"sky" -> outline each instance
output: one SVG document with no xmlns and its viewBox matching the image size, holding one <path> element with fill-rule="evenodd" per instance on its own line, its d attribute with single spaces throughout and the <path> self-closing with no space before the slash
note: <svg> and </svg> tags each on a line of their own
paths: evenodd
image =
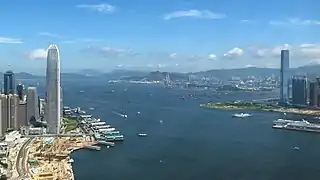
<svg viewBox="0 0 320 180">
<path fill-rule="evenodd" d="M 44 73 L 46 66 L 46 50 L 52 42 L 59 47 L 62 72 L 73 71 L 84 69 L 94 69 L 106 72 L 116 69 L 124 69 L 152 71 L 156 70 L 186 72 L 225 68 L 264 67 L 275 68 L 279 67 L 281 49 L 290 49 L 290 66 L 295 67 L 304 65 L 320 63 L 320 14 L 319 9 L 320 1 L 310 0 L 281 1 L 275 0 L 262 1 L 252 0 L 130 0 L 111 0 L 107 1 L 87 0 L 57 0 L 53 1 L 33 0 L 0 0 L 0 11 L 0 72 L 9 68 L 16 71 Z"/>
</svg>

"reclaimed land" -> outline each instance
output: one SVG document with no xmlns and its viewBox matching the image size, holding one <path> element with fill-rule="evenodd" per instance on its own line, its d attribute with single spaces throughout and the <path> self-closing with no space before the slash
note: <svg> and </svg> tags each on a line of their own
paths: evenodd
<svg viewBox="0 0 320 180">
<path fill-rule="evenodd" d="M 305 115 L 319 116 L 320 114 L 320 110 L 303 108 L 283 107 L 276 105 L 271 105 L 259 104 L 251 102 L 242 102 L 236 101 L 234 102 L 214 103 L 200 104 L 200 107 L 216 109 L 226 109 L 230 110 L 235 109 L 241 109 L 246 110 L 244 109 L 251 110 L 259 110 L 273 112 L 291 113 Z"/>
</svg>

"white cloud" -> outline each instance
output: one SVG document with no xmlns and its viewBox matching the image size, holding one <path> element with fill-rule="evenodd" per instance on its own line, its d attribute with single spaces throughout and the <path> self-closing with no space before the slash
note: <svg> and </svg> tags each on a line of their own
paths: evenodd
<svg viewBox="0 0 320 180">
<path fill-rule="evenodd" d="M 255 22 L 253 20 L 245 19 L 241 20 L 240 19 L 240 23 L 246 24 L 244 23 L 250 23 Z"/>
<path fill-rule="evenodd" d="M 45 49 L 36 49 L 27 53 L 28 58 L 33 60 L 36 59 L 46 59 L 47 57 L 47 50 Z"/>
<path fill-rule="evenodd" d="M 6 37 L 0 37 L 0 44 L 18 44 L 23 43 L 21 39 L 12 38 Z"/>
<path fill-rule="evenodd" d="M 295 25 L 299 26 L 306 25 L 320 25 L 320 20 L 315 20 L 309 19 L 305 20 L 298 18 L 292 18 L 290 19 L 278 21 L 279 20 L 273 20 L 269 21 L 269 24 L 272 25 Z"/>
<path fill-rule="evenodd" d="M 168 57 L 172 58 L 176 58 L 177 57 L 177 53 L 172 53 L 168 55 L 170 56 Z"/>
<path fill-rule="evenodd" d="M 192 9 L 194 10 L 178 11 L 172 12 L 165 15 L 164 18 L 166 20 L 173 19 L 173 18 L 190 17 L 206 19 L 221 19 L 226 17 L 226 15 L 212 12 L 208 10 L 196 10 Z"/>
<path fill-rule="evenodd" d="M 78 40 L 80 40 L 80 41 L 89 43 L 94 42 L 103 42 L 104 40 L 103 39 L 91 38 L 83 38 Z"/>
<path fill-rule="evenodd" d="M 232 59 L 240 57 L 244 54 L 244 51 L 240 48 L 236 47 L 232 49 L 223 55 L 225 57 Z"/>
<path fill-rule="evenodd" d="M 60 42 L 66 44 L 71 44 L 76 43 L 76 41 L 68 40 Z"/>
<path fill-rule="evenodd" d="M 218 57 L 214 54 L 209 54 L 208 58 L 210 59 L 208 60 L 216 60 L 217 58 Z"/>
<path fill-rule="evenodd" d="M 40 32 L 39 35 L 41 36 L 45 36 L 57 38 L 61 38 L 62 37 L 58 35 L 53 33 L 45 32 Z"/>
<path fill-rule="evenodd" d="M 298 54 L 306 58 L 313 59 L 320 59 L 320 44 L 302 44 L 300 46 L 299 45 Z"/>
<path fill-rule="evenodd" d="M 111 5 L 112 4 L 103 3 L 101 4 L 94 4 L 88 5 L 90 4 L 83 4 L 75 6 L 78 8 L 81 8 L 88 9 L 96 11 L 103 13 L 113 13 L 115 10 L 115 6 Z"/>
<path fill-rule="evenodd" d="M 256 65 L 250 64 L 249 64 L 245 66 L 246 68 L 255 67 L 256 67 Z"/>
<path fill-rule="evenodd" d="M 283 44 L 285 45 L 280 45 L 275 47 L 272 49 L 271 50 L 271 56 L 279 57 L 281 54 L 281 50 L 290 50 L 293 48 L 288 44 Z"/>
<path fill-rule="evenodd" d="M 272 57 L 279 57 L 281 53 L 281 50 L 287 50 L 285 49 L 291 50 L 292 48 L 293 47 L 288 44 L 283 44 L 285 45 L 278 45 L 274 47 L 270 48 L 251 47 L 249 49 L 250 52 L 252 53 L 253 57 L 261 58 Z"/>
<path fill-rule="evenodd" d="M 124 57 L 133 56 L 137 55 L 137 53 L 130 49 L 124 49 L 109 47 L 103 47 L 99 50 L 103 55 L 111 57 Z"/>
</svg>

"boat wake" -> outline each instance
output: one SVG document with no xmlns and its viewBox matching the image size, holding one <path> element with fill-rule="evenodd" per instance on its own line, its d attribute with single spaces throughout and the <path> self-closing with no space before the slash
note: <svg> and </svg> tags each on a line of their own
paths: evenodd
<svg viewBox="0 0 320 180">
<path fill-rule="evenodd" d="M 122 114 L 114 111 L 112 111 L 112 113 L 122 117 L 125 118 L 129 117 L 125 114 Z"/>
</svg>

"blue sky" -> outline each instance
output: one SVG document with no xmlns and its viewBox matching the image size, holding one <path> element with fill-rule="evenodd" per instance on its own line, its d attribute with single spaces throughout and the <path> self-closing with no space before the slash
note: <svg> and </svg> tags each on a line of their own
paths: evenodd
<svg viewBox="0 0 320 180">
<path fill-rule="evenodd" d="M 96 69 L 104 71 L 109 71 L 117 68 L 149 70 L 162 70 L 186 72 L 222 68 L 236 68 L 253 66 L 260 67 L 278 67 L 280 49 L 291 49 L 291 67 L 320 62 L 320 14 L 317 8 L 320 6 L 320 1 L 310 0 L 279 1 L 273 0 L 264 1 L 250 0 L 163 0 L 159 1 L 151 0 L 112 0 L 108 1 L 84 0 L 58 0 L 54 1 L 32 0 L 22 0 L 18 3 L 11 0 L 1 0 L 0 5 L 0 62 L 2 66 L 1 71 L 5 70 L 7 64 L 11 64 L 12 69 L 16 71 L 45 72 L 45 63 L 46 48 L 52 43 L 58 44 L 60 51 L 62 71 L 74 71 L 82 69 Z"/>
</svg>

